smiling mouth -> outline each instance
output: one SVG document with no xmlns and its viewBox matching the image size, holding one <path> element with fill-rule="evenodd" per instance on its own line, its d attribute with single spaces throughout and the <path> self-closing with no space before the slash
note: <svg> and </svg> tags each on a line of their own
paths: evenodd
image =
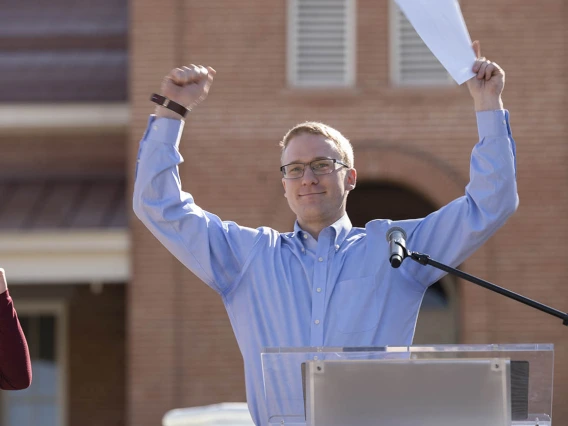
<svg viewBox="0 0 568 426">
<path fill-rule="evenodd" d="M 325 193 L 323 192 L 319 193 L 314 193 L 306 194 L 302 194 L 298 195 L 301 197 L 305 197 L 310 196 L 321 195 Z"/>
</svg>

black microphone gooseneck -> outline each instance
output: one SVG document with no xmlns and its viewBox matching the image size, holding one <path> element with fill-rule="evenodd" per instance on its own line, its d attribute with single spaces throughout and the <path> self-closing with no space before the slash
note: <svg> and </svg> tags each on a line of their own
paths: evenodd
<svg viewBox="0 0 568 426">
<path fill-rule="evenodd" d="M 408 257 L 424 266 L 429 265 L 446 272 L 464 279 L 487 289 L 500 294 L 563 320 L 563 325 L 568 326 L 568 314 L 560 311 L 511 291 L 452 267 L 448 266 L 430 258 L 427 254 L 409 251 L 406 247 L 406 233 L 401 227 L 392 227 L 387 233 L 387 240 L 389 243 L 389 260 L 393 268 L 398 268 L 404 259 Z"/>
</svg>

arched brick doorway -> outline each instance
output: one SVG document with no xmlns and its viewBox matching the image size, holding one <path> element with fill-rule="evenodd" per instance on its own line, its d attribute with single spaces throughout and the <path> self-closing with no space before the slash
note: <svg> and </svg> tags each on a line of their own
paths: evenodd
<svg viewBox="0 0 568 426">
<path fill-rule="evenodd" d="M 394 220 L 402 220 L 423 217 L 436 210 L 435 206 L 419 193 L 405 187 L 391 183 L 369 182 L 358 183 L 356 189 L 349 194 L 347 206 L 347 212 L 353 225 L 357 227 L 364 227 L 368 221 L 379 218 L 386 218 Z M 456 280 L 450 276 L 446 276 L 429 288 L 424 298 L 419 316 L 414 340 L 414 344 L 457 343 L 459 335 L 458 312 L 459 298 L 457 292 Z"/>
</svg>

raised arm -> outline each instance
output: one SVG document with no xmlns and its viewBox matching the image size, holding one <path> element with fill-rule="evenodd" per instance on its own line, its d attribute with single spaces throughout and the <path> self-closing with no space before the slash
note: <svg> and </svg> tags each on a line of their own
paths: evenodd
<svg viewBox="0 0 568 426">
<path fill-rule="evenodd" d="M 178 167 L 183 160 L 178 148 L 184 123 L 181 115 L 159 105 L 155 116 L 151 116 L 148 126 L 140 145 L 133 198 L 133 207 L 136 215 L 165 247 L 187 267 L 206 283 L 220 293 L 227 291 L 235 282 L 260 235 L 259 230 L 241 227 L 232 222 L 223 222 L 216 216 L 203 210 L 195 204 L 193 197 L 189 193 L 182 191 Z M 191 66 L 172 70 L 162 83 L 161 94 L 168 99 L 189 109 L 193 108 L 206 98 L 212 83 L 215 72 L 211 67 Z"/>
<path fill-rule="evenodd" d="M 485 242 L 515 211 L 518 205 L 515 158 L 516 150 L 509 123 L 508 112 L 504 110 L 501 95 L 504 87 L 505 73 L 498 65 L 481 57 L 479 43 L 474 41 L 473 48 L 478 58 L 472 69 L 477 75 L 467 82 L 477 116 L 479 142 L 473 149 L 470 167 L 470 181 L 463 196 L 421 220 L 404 221 L 396 223 L 407 230 L 408 237 L 407 245 L 410 250 L 426 253 L 434 259 L 456 267 Z M 434 268 L 422 266 L 408 260 L 401 267 L 402 273 L 424 285 L 428 285 L 438 280 L 443 273 Z"/>
<path fill-rule="evenodd" d="M 7 283 L 4 270 L 0 268 L 0 388 L 6 390 L 21 390 L 30 386 L 32 378 L 32 372 L 29 352 L 25 336 L 20 325 L 19 320 L 7 287 Z"/>
</svg>

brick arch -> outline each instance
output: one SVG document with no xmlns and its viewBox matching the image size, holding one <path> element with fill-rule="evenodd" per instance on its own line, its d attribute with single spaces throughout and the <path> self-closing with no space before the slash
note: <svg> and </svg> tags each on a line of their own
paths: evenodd
<svg viewBox="0 0 568 426">
<path fill-rule="evenodd" d="M 461 174 L 447 164 L 428 153 L 416 152 L 390 147 L 358 149 L 355 163 L 359 181 L 374 181 L 391 182 L 418 192 L 438 208 L 463 195 L 465 186 L 467 182 L 467 171 Z"/>
</svg>

